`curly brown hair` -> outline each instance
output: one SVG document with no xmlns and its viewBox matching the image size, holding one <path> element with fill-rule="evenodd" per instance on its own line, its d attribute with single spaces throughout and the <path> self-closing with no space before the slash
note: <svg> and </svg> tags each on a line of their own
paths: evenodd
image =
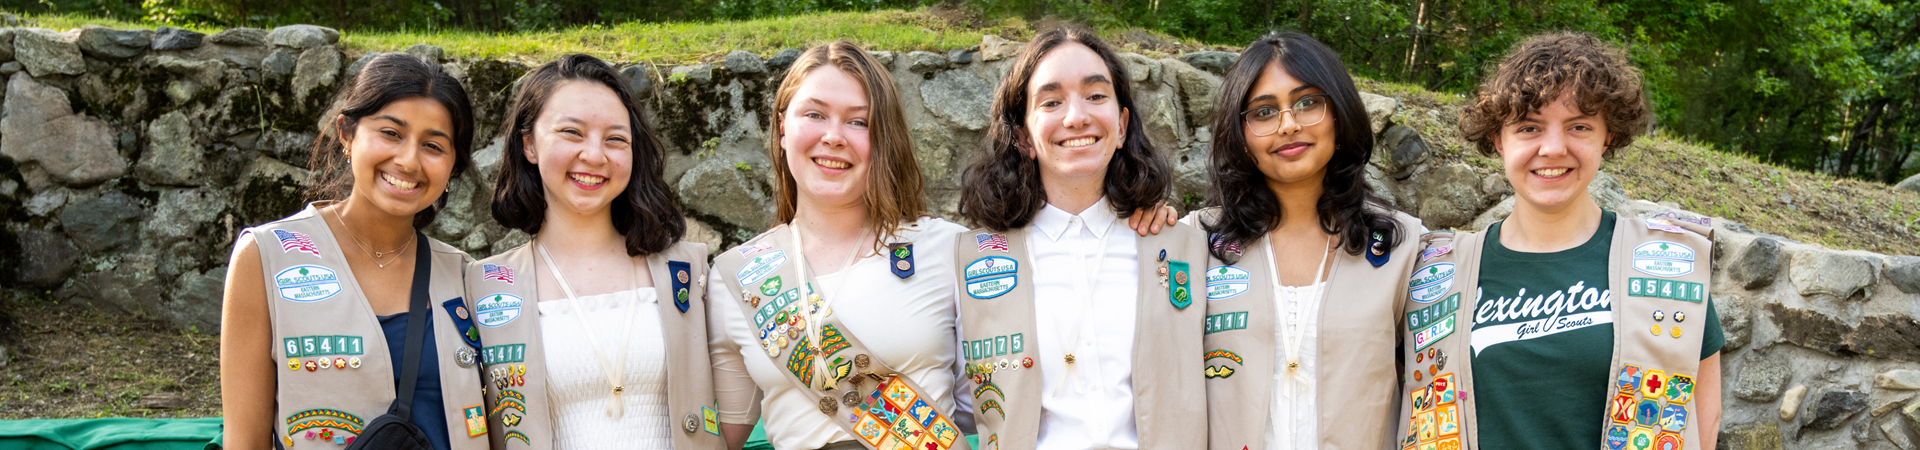
<svg viewBox="0 0 1920 450">
<path fill-rule="evenodd" d="M 1570 88 L 1576 106 L 1582 113 L 1604 118 L 1609 139 L 1603 156 L 1611 156 L 1615 150 L 1630 145 L 1635 137 L 1645 132 L 1652 119 L 1640 70 L 1630 64 L 1624 50 L 1585 33 L 1555 32 L 1532 36 L 1517 44 L 1480 87 L 1473 102 L 1463 112 L 1458 124 L 1462 137 L 1474 143 L 1482 155 L 1497 156 L 1496 141 L 1503 126 L 1520 120 L 1559 98 Z"/>
</svg>

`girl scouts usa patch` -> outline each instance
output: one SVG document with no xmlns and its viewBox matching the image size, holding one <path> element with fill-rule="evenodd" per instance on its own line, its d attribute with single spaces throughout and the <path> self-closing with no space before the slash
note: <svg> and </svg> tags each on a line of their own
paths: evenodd
<svg viewBox="0 0 1920 450">
<path fill-rule="evenodd" d="M 1005 294 L 1017 287 L 1017 261 L 1011 258 L 994 256 L 977 259 L 968 265 L 964 271 L 967 292 L 971 297 L 979 299 L 991 299 Z"/>
<path fill-rule="evenodd" d="M 1451 288 L 1453 284 L 1456 264 L 1452 263 L 1439 263 L 1420 268 L 1413 275 L 1409 283 L 1410 298 L 1419 303 L 1431 303 L 1442 298 Z"/>
<path fill-rule="evenodd" d="M 316 265 L 299 265 L 284 270 L 275 275 L 275 284 L 284 299 L 296 302 L 309 303 L 324 300 L 337 294 L 343 289 L 334 270 Z"/>
<path fill-rule="evenodd" d="M 1641 245 L 1635 248 L 1632 254 L 1634 269 L 1647 274 L 1664 277 L 1673 277 L 1689 274 L 1694 270 L 1695 251 L 1686 245 L 1667 241 L 1653 241 Z"/>
<path fill-rule="evenodd" d="M 1205 273 L 1207 300 L 1221 300 L 1237 296 L 1248 291 L 1250 287 L 1250 275 L 1248 271 L 1234 266 L 1224 265 L 1214 267 Z"/>
<path fill-rule="evenodd" d="M 740 269 L 736 276 L 741 286 L 746 287 L 758 282 L 783 266 L 786 260 L 783 250 L 775 250 L 753 257 L 745 266 Z"/>
<path fill-rule="evenodd" d="M 475 304 L 476 315 L 475 319 L 480 325 L 488 327 L 499 327 L 511 322 L 521 315 L 523 300 L 519 297 L 508 294 L 495 294 L 483 298 Z"/>
</svg>

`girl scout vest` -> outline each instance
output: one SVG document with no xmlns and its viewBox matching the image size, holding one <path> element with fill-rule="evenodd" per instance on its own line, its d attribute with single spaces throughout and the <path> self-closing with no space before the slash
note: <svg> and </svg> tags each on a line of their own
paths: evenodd
<svg viewBox="0 0 1920 450">
<path fill-rule="evenodd" d="M 1689 426 L 1697 416 L 1693 393 L 1700 357 L 1711 271 L 1712 231 L 1707 226 L 1678 219 L 1623 217 L 1617 220 L 1610 252 L 1609 278 L 1615 344 L 1609 372 L 1615 375 L 1606 388 L 1610 396 L 1604 416 L 1592 418 L 1604 437 L 1595 447 L 1613 450 L 1688 449 L 1697 448 L 1698 427 Z M 1409 298 L 1405 306 L 1403 364 L 1406 401 L 1400 409 L 1400 446 L 1409 449 L 1478 449 L 1470 343 L 1478 297 L 1479 263 L 1486 235 L 1472 232 L 1433 232 L 1422 237 L 1424 249 L 1408 282 Z"/>
<path fill-rule="evenodd" d="M 715 268 L 726 282 L 721 285 L 741 301 L 738 306 L 758 331 L 762 349 L 777 367 L 783 367 L 787 379 L 816 394 L 820 413 L 836 418 L 832 421 L 869 449 L 920 449 L 943 450 L 967 445 L 949 414 L 936 410 L 937 399 L 925 397 L 917 382 L 891 368 L 870 352 L 828 308 L 822 312 L 818 343 L 809 342 L 808 321 L 813 312 L 824 307 L 824 300 L 815 288 L 799 279 L 797 265 L 806 263 L 786 256 L 798 243 L 793 241 L 787 225 L 783 224 L 715 258 Z M 911 244 L 889 244 L 894 273 L 904 278 L 912 275 Z"/>
<path fill-rule="evenodd" d="M 1027 244 L 1028 228 L 999 233 L 979 228 L 963 233 L 956 243 L 957 278 L 967 297 L 959 298 L 968 378 L 973 382 L 975 421 L 983 450 L 1035 448 L 1040 430 L 1043 374 L 1033 369 L 1041 345 L 1056 345 L 1034 339 L 1037 331 L 1031 257 Z M 1138 239 L 1139 271 L 1136 332 L 1133 344 L 1132 380 L 1139 447 L 1143 449 L 1204 448 L 1207 441 L 1206 390 L 1203 380 L 1202 336 L 1206 305 L 1194 305 L 1199 294 L 1198 267 L 1209 259 L 1204 233 L 1194 227 L 1180 224 Z M 1108 232 L 1133 232 L 1118 226 Z"/>
<path fill-rule="evenodd" d="M 1404 213 L 1391 213 L 1403 238 L 1398 246 L 1390 248 L 1376 236 L 1359 256 L 1336 249 L 1317 320 L 1316 365 L 1313 377 L 1319 449 L 1379 449 L 1394 442 L 1392 417 L 1399 409 L 1394 349 L 1400 337 L 1395 328 L 1408 292 L 1382 280 L 1397 279 L 1412 269 L 1419 243 L 1410 236 L 1421 228 L 1418 220 Z M 1214 258 L 1204 275 L 1207 319 L 1204 336 L 1210 449 L 1227 450 L 1265 447 L 1265 434 L 1269 425 L 1276 371 L 1275 350 L 1283 344 L 1275 339 L 1277 297 L 1273 291 L 1266 239 L 1238 246 L 1239 259 L 1231 265 Z M 1195 212 L 1208 221 L 1213 210 Z"/>
<path fill-rule="evenodd" d="M 259 251 L 268 289 L 268 305 L 275 348 L 272 355 L 287 368 L 277 375 L 275 435 L 283 448 L 344 449 L 373 418 L 385 413 L 395 396 L 396 362 L 390 359 L 383 331 L 319 208 L 326 204 L 316 203 L 292 216 L 248 229 Z M 415 264 L 431 264 L 430 298 L 437 311 L 430 311 L 438 360 L 447 430 L 422 430 L 428 433 L 446 433 L 453 449 L 485 449 L 488 443 L 479 437 L 487 433 L 475 364 L 478 347 L 477 336 L 464 333 L 473 327 L 460 312 L 469 307 L 462 297 L 460 268 L 469 258 L 465 253 L 431 238 L 419 243 L 430 246 L 432 258 Z"/>
<path fill-rule="evenodd" d="M 547 381 L 539 312 L 535 270 L 541 270 L 531 242 L 466 266 L 466 291 L 477 295 L 473 311 L 481 338 L 486 344 L 481 353 L 491 442 L 495 449 L 531 448 L 537 450 L 553 449 L 555 438 Z M 705 265 L 706 249 L 705 244 L 678 242 L 665 250 L 645 257 L 658 297 L 666 357 L 668 416 L 677 418 L 679 433 L 672 433 L 673 449 L 723 449 L 713 392 L 705 316 Z M 579 345 L 583 343 L 553 343 L 557 345 Z"/>
<path fill-rule="evenodd" d="M 788 252 L 799 244 L 793 241 L 787 225 L 783 224 L 715 258 L 715 268 L 726 282 L 721 285 L 741 301 L 738 306 L 756 329 L 765 355 L 785 371 L 786 378 L 817 395 L 819 410 L 868 449 L 931 449 L 967 448 L 949 413 L 938 412 L 936 399 L 926 397 L 917 382 L 891 368 L 870 352 L 828 308 L 822 312 L 818 343 L 810 342 L 808 321 L 813 312 L 825 306 L 816 288 L 799 280 L 797 265 L 806 261 L 788 259 Z M 911 244 L 889 244 L 894 273 L 904 278 L 912 275 Z"/>
</svg>

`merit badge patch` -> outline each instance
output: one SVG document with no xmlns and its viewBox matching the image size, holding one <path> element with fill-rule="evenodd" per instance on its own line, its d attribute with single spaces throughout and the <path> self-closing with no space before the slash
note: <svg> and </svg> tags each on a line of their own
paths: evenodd
<svg viewBox="0 0 1920 450">
<path fill-rule="evenodd" d="M 674 305 L 681 313 L 686 313 L 690 307 L 690 289 L 691 277 L 690 264 L 682 261 L 668 261 L 667 265 L 670 276 L 670 281 Z"/>
<path fill-rule="evenodd" d="M 1452 263 L 1439 263 L 1420 268 L 1415 271 L 1412 278 L 1409 282 L 1409 290 L 1410 296 L 1416 303 L 1431 303 L 1440 299 L 1450 290 L 1453 284 L 1456 265 Z"/>
<path fill-rule="evenodd" d="M 1621 393 L 1614 396 L 1608 403 L 1608 414 L 1611 422 L 1619 424 L 1627 424 L 1633 422 L 1634 417 L 1635 397 L 1630 393 Z"/>
<path fill-rule="evenodd" d="M 1376 267 L 1380 267 L 1389 261 L 1391 249 L 1388 244 L 1384 239 L 1384 234 L 1379 232 L 1372 232 L 1368 240 L 1368 248 L 1365 256 L 1369 263 Z"/>
<path fill-rule="evenodd" d="M 509 294 L 502 293 L 489 296 L 483 298 L 475 304 L 476 321 L 481 325 L 487 327 L 498 327 L 509 323 L 520 316 L 522 311 L 523 300 L 519 297 Z"/>
<path fill-rule="evenodd" d="M 718 436 L 720 433 L 719 421 L 717 415 L 717 410 L 702 405 L 701 412 L 703 423 L 704 431 L 712 435 Z"/>
<path fill-rule="evenodd" d="M 902 279 L 906 279 L 910 277 L 915 273 L 913 244 L 909 243 L 888 243 L 890 260 L 890 269 L 894 275 Z"/>
<path fill-rule="evenodd" d="M 1456 328 L 1456 317 L 1452 315 L 1447 315 L 1415 333 L 1414 337 L 1416 352 L 1424 350 L 1441 339 L 1450 335 Z"/>
<path fill-rule="evenodd" d="M 1434 376 L 1430 386 L 1435 403 L 1440 404 L 1445 404 L 1454 403 L 1456 399 L 1456 395 L 1453 384 L 1454 375 L 1451 373 Z"/>
<path fill-rule="evenodd" d="M 1642 427 L 1637 427 L 1629 432 L 1628 445 L 1628 449 L 1633 450 L 1649 450 L 1653 448 L 1654 433 L 1650 428 Z"/>
<path fill-rule="evenodd" d="M 802 335 L 793 348 L 785 364 L 786 369 L 805 385 L 813 386 L 814 364 L 814 354 L 808 343 L 808 337 Z"/>
<path fill-rule="evenodd" d="M 1642 399 L 1637 404 L 1635 410 L 1635 423 L 1644 427 L 1658 427 L 1660 410 L 1659 403 L 1653 399 Z"/>
<path fill-rule="evenodd" d="M 1223 265 L 1213 267 L 1206 272 L 1207 300 L 1221 300 L 1234 297 L 1247 292 L 1250 288 L 1250 272 L 1234 266 Z"/>
<path fill-rule="evenodd" d="M 1691 401 L 1694 391 L 1694 381 L 1691 376 L 1683 375 L 1672 375 L 1668 378 L 1664 396 L 1668 403 L 1673 404 L 1685 404 Z"/>
<path fill-rule="evenodd" d="M 297 251 L 310 254 L 316 257 L 322 257 L 316 245 L 307 235 L 297 232 L 282 230 L 273 230 L 273 233 L 280 244 L 284 253 Z"/>
<path fill-rule="evenodd" d="M 971 297 L 979 299 L 991 299 L 1005 294 L 1017 287 L 1017 261 L 1011 258 L 995 256 L 991 256 L 978 259 L 968 264 L 964 271 L 967 292 Z"/>
<path fill-rule="evenodd" d="M 1652 241 L 1637 247 L 1632 251 L 1633 266 L 1636 270 L 1651 275 L 1666 277 L 1673 277 L 1689 274 L 1694 270 L 1695 252 L 1689 247 L 1679 243 L 1667 241 Z"/>
<path fill-rule="evenodd" d="M 775 250 L 754 257 L 736 273 L 736 278 L 742 287 L 748 287 L 762 280 L 784 265 L 787 260 L 782 250 Z"/>
<path fill-rule="evenodd" d="M 463 408 L 465 424 L 469 437 L 475 437 L 487 434 L 487 418 L 482 405 L 474 405 Z"/>
<path fill-rule="evenodd" d="M 275 275 L 275 283 L 281 297 L 287 300 L 303 303 L 317 302 L 331 297 L 342 291 L 342 285 L 333 269 L 316 265 L 299 265 L 284 270 Z"/>
<path fill-rule="evenodd" d="M 1457 404 L 1441 404 L 1436 411 L 1436 425 L 1437 433 L 1441 436 L 1449 436 L 1458 435 L 1460 431 L 1460 418 Z"/>
<path fill-rule="evenodd" d="M 1452 252 L 1452 246 L 1441 246 L 1437 247 L 1428 248 L 1422 251 L 1419 261 L 1424 262 Z"/>
<path fill-rule="evenodd" d="M 1170 302 L 1178 309 L 1183 309 L 1191 304 L 1192 300 L 1190 288 L 1189 264 L 1181 261 L 1168 261 L 1173 283 L 1169 287 Z"/>
<path fill-rule="evenodd" d="M 1629 429 L 1624 425 L 1619 425 L 1615 424 L 1608 427 L 1605 433 L 1605 445 L 1608 450 L 1625 450 L 1629 436 Z"/>
<path fill-rule="evenodd" d="M 1663 394 L 1666 380 L 1665 373 L 1658 370 L 1648 370 L 1643 377 L 1639 393 L 1641 397 L 1652 399 L 1657 399 Z"/>
<path fill-rule="evenodd" d="M 466 344 L 473 349 L 477 350 L 482 348 L 479 334 L 472 321 L 472 316 L 466 308 L 463 298 L 455 298 L 442 303 L 444 307 Z"/>
<path fill-rule="evenodd" d="M 1662 432 L 1654 439 L 1654 450 L 1681 450 L 1683 440 L 1676 434 Z"/>
<path fill-rule="evenodd" d="M 1669 404 L 1663 408 L 1660 418 L 1659 423 L 1662 430 L 1670 432 L 1681 432 L 1686 428 L 1688 412 L 1683 405 L 1673 405 Z"/>
<path fill-rule="evenodd" d="M 991 249 L 1003 252 L 1010 252 L 1009 242 L 1004 234 L 996 233 L 980 233 L 975 236 L 977 244 L 977 251 L 985 251 Z"/>
<path fill-rule="evenodd" d="M 482 279 L 487 280 L 504 282 L 510 285 L 514 283 L 514 272 L 510 267 L 493 264 L 482 264 L 483 274 Z"/>
<path fill-rule="evenodd" d="M 1627 393 L 1635 392 L 1638 388 L 1642 375 L 1640 367 L 1630 364 L 1622 366 L 1616 379 L 1617 389 L 1618 392 Z"/>
<path fill-rule="evenodd" d="M 1244 360 L 1234 352 L 1223 349 L 1208 351 L 1204 356 L 1204 361 L 1208 363 L 1215 359 L 1224 359 L 1232 361 L 1237 365 L 1244 365 Z M 1227 378 L 1232 376 L 1235 371 L 1233 367 L 1226 365 L 1217 365 L 1207 364 L 1203 374 L 1208 378 Z"/>
</svg>

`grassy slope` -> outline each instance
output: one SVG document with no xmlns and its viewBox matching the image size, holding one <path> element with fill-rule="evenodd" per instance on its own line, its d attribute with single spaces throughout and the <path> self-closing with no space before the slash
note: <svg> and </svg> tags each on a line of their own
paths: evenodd
<svg viewBox="0 0 1920 450">
<path fill-rule="evenodd" d="M 101 313 L 84 304 L 60 304 L 32 297 L 0 301 L 1 317 L 31 317 L 35 320 L 0 324 L 12 361 L 0 370 L 0 419 L 121 416 L 196 417 L 219 414 L 217 338 L 169 329 L 154 319 Z M 1893 254 L 1920 254 L 1920 194 L 1893 191 L 1886 186 L 1785 169 L 1657 133 L 1641 140 L 1607 163 L 1606 170 L 1618 177 L 1632 197 L 1657 201 L 1743 223 L 1756 230 L 1840 249 L 1857 249 Z M 603 29 L 581 28 L 553 32 L 495 35 L 480 33 L 347 33 L 344 45 L 356 51 L 388 51 L 423 42 L 442 46 L 454 57 L 509 57 L 538 62 L 558 54 L 583 51 L 617 59 L 677 63 L 714 60 L 736 48 L 765 55 L 839 37 L 851 37 L 876 49 L 937 51 L 976 45 L 982 32 L 1024 39 L 1032 28 L 1017 20 L 984 27 L 930 13 L 892 11 L 875 13 L 839 13 L 717 24 L 626 24 Z M 1416 127 L 1431 141 L 1438 164 L 1467 163 L 1483 173 L 1498 172 L 1499 161 L 1473 153 L 1452 127 L 1465 100 L 1461 95 L 1426 91 L 1417 87 L 1358 79 L 1361 90 L 1399 97 L 1406 106 L 1394 121 Z M 1164 36 L 1131 30 L 1106 32 L 1117 47 L 1160 56 L 1201 47 Z M 193 405 L 186 410 L 138 410 L 137 399 L 153 392 L 185 393 Z M 68 16 L 31 17 L 42 27 L 65 30 L 89 23 L 127 28 L 154 26 Z"/>
</svg>

